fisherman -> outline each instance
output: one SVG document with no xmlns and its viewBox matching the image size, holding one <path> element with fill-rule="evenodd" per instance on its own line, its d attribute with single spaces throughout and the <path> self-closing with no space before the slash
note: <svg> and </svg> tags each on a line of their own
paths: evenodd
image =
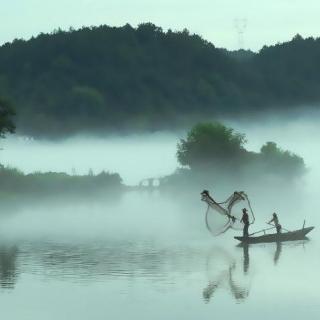
<svg viewBox="0 0 320 320">
<path fill-rule="evenodd" d="M 249 216 L 247 212 L 247 209 L 245 208 L 242 209 L 243 214 L 240 222 L 244 224 L 243 233 L 243 237 L 247 237 L 249 236 L 248 232 L 249 224 L 250 226 L 249 220 Z"/>
<path fill-rule="evenodd" d="M 214 203 L 216 203 L 216 202 L 210 195 L 208 190 L 203 190 L 201 193 L 202 197 L 206 197 L 207 198 Z"/>
<path fill-rule="evenodd" d="M 277 234 L 280 234 L 281 232 L 282 226 L 280 225 L 278 217 L 276 213 L 274 211 L 273 216 L 273 218 L 267 223 L 269 224 L 273 223 L 275 225 L 277 232 Z"/>
</svg>

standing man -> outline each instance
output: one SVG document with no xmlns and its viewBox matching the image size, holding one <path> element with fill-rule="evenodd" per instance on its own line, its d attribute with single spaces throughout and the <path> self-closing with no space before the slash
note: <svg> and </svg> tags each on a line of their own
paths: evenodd
<svg viewBox="0 0 320 320">
<path fill-rule="evenodd" d="M 244 208 L 242 210 L 243 213 L 242 218 L 240 222 L 244 224 L 243 233 L 243 237 L 248 237 L 249 235 L 248 233 L 249 223 L 250 225 L 249 220 L 249 216 L 247 212 L 247 210 L 248 209 Z"/>
</svg>

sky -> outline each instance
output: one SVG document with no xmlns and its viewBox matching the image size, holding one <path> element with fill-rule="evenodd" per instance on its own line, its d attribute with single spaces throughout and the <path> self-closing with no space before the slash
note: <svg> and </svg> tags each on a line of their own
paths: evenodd
<svg viewBox="0 0 320 320">
<path fill-rule="evenodd" d="M 309 36 L 320 37 L 320 0 L 187 0 L 0 0 L 0 44 L 11 41 L 16 38 L 22 38 L 27 39 L 42 32 L 47 33 L 59 28 L 66 29 L 105 24 L 113 26 L 119 26 L 129 23 L 134 27 L 143 22 L 152 22 L 164 29 L 180 30 L 187 28 L 190 32 L 199 34 L 217 46 L 232 49 L 242 48 L 257 51 L 264 45 L 269 45 L 289 40 L 298 33 L 305 37 Z M 239 35 L 235 26 L 235 19 L 239 21 L 246 20 L 246 27 L 244 31 L 242 45 L 239 39 Z"/>
</svg>

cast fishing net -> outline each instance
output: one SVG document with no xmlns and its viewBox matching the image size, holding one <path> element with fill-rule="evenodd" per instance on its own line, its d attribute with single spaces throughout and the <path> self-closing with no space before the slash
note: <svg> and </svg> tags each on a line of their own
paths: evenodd
<svg viewBox="0 0 320 320">
<path fill-rule="evenodd" d="M 207 191 L 201 192 L 202 198 L 200 199 L 207 204 L 207 208 L 205 216 L 205 220 L 207 228 L 214 236 L 217 236 L 224 233 L 230 229 L 239 230 L 243 229 L 244 225 L 241 221 L 242 215 L 242 209 L 245 208 L 248 210 L 249 220 L 250 224 L 254 224 L 255 218 L 251 205 L 250 201 L 247 195 L 242 191 L 236 191 L 223 202 L 217 202 L 211 197 Z"/>
</svg>

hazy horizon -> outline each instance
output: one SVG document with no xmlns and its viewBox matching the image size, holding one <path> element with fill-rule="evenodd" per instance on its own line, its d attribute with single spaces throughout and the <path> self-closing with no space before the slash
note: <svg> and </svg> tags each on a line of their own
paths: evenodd
<svg viewBox="0 0 320 320">
<path fill-rule="evenodd" d="M 87 174 L 91 168 L 95 175 L 102 171 L 107 171 L 120 174 L 125 184 L 134 185 L 147 178 L 158 178 L 172 174 L 179 165 L 176 157 L 177 145 L 180 139 L 186 138 L 188 127 L 183 130 L 166 130 L 150 133 L 140 133 L 122 134 L 108 133 L 95 135 L 86 133 L 73 135 L 63 139 L 54 140 L 38 139 L 31 139 L 17 135 L 11 135 L 1 141 L 0 145 L 3 149 L 0 154 L 1 163 L 10 167 L 14 167 L 26 173 L 51 171 L 81 174 Z M 221 122 L 241 133 L 245 134 L 248 140 L 244 147 L 248 150 L 258 152 L 263 144 L 270 140 L 276 142 L 280 148 L 286 149 L 303 157 L 306 163 L 307 168 L 317 168 L 317 155 L 312 148 L 314 140 L 318 133 L 317 119 L 320 112 L 309 110 L 305 112 L 299 112 L 290 116 L 283 113 L 278 115 L 268 114 L 254 118 L 220 119 Z M 214 119 L 207 119 L 208 122 Z M 300 136 L 296 132 L 301 132 Z"/>
</svg>

